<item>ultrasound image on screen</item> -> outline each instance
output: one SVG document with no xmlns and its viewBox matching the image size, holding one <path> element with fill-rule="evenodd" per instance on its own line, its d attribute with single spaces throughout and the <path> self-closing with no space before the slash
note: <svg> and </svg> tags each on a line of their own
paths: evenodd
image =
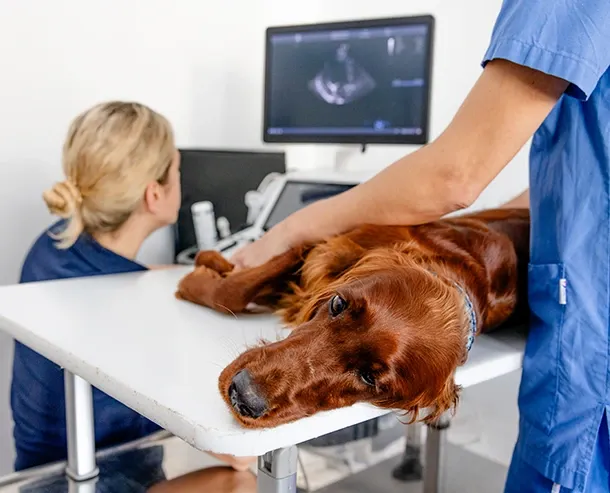
<svg viewBox="0 0 610 493">
<path fill-rule="evenodd" d="M 375 81 L 371 76 L 349 53 L 350 47 L 349 43 L 341 43 L 337 49 L 335 59 L 326 61 L 323 68 L 309 83 L 309 87 L 312 92 L 326 103 L 333 105 L 340 105 L 349 104 L 359 99 L 372 91 L 376 85 Z"/>
<path fill-rule="evenodd" d="M 272 134 L 345 134 L 398 133 L 416 135 L 424 131 L 429 57 L 427 40 L 428 30 L 426 24 L 394 27 L 322 32 L 286 33 L 271 34 L 270 41 L 268 84 L 269 88 L 267 133 Z"/>
<path fill-rule="evenodd" d="M 267 231 L 293 213 L 316 201 L 336 195 L 345 191 L 353 187 L 355 185 L 347 184 L 331 184 L 300 182 L 288 182 L 284 187 L 275 205 L 262 228 Z"/>
</svg>

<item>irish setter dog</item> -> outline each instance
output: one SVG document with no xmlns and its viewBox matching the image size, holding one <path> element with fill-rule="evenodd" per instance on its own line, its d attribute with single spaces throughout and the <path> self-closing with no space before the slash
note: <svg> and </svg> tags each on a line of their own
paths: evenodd
<svg viewBox="0 0 610 493">
<path fill-rule="evenodd" d="M 215 251 L 201 251 L 196 258 L 196 268 L 180 281 L 176 297 L 228 313 L 245 312 L 251 304 L 269 308 L 280 314 L 292 331 L 284 340 L 248 349 L 220 373 L 219 390 L 238 421 L 244 426 L 255 428 L 276 426 L 322 411 L 364 402 L 392 410 L 404 410 L 413 422 L 416 418 L 429 423 L 457 405 L 459 389 L 454 382 L 455 369 L 466 362 L 474 335 L 494 329 L 511 318 L 527 315 L 526 286 L 530 225 L 529 210 L 499 208 L 411 227 L 366 225 L 314 245 L 301 245 L 256 268 L 233 271 L 233 265 Z M 425 416 L 417 418 L 420 411 L 427 411 Z"/>
</svg>

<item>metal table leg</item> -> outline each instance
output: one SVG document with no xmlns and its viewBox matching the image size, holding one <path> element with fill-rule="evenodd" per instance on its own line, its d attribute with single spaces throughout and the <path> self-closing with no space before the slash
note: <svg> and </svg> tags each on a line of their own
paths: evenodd
<svg viewBox="0 0 610 493">
<path fill-rule="evenodd" d="M 69 488 L 68 489 L 68 493 L 96 493 L 96 484 L 98 479 L 97 477 L 86 481 L 74 481 L 68 477 Z"/>
<path fill-rule="evenodd" d="M 258 462 L 257 489 L 257 493 L 297 493 L 297 466 L 298 452 L 296 446 L 291 446 L 266 453 L 265 455 L 259 457 Z"/>
<path fill-rule="evenodd" d="M 95 477 L 100 473 L 96 463 L 92 389 L 90 383 L 64 369 L 68 456 L 66 474 L 75 481 L 86 481 Z"/>
<path fill-rule="evenodd" d="M 436 423 L 428 425 L 425 450 L 426 457 L 424 471 L 424 478 L 423 493 L 442 493 L 445 487 L 444 480 L 446 453 L 447 430 L 450 425 L 450 415 L 447 413 L 440 417 Z"/>
<path fill-rule="evenodd" d="M 416 422 L 406 426 L 406 444 L 404 453 L 400 464 L 396 466 L 393 472 L 393 477 L 398 480 L 406 482 L 415 481 L 422 481 L 423 471 L 421 456 L 421 433 L 423 424 Z"/>
</svg>

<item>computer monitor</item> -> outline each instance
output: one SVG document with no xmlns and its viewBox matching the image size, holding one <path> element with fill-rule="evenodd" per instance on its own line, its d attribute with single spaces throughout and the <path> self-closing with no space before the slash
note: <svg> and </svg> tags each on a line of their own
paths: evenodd
<svg viewBox="0 0 610 493">
<path fill-rule="evenodd" d="M 181 155 L 181 175 L 182 201 L 175 229 L 175 248 L 176 254 L 196 244 L 196 238 L 191 211 L 192 203 L 206 200 L 212 202 L 216 218 L 223 216 L 228 219 L 233 233 L 245 226 L 248 211 L 244 200 L 246 192 L 257 189 L 264 177 L 271 173 L 286 173 L 284 152 L 208 149 L 183 149 L 179 150 Z"/>
<path fill-rule="evenodd" d="M 271 27 L 266 30 L 266 60 L 263 129 L 264 142 L 289 143 L 422 144 L 428 143 L 429 125 L 429 103 L 431 87 L 434 20 L 432 15 L 293 26 Z"/>
</svg>

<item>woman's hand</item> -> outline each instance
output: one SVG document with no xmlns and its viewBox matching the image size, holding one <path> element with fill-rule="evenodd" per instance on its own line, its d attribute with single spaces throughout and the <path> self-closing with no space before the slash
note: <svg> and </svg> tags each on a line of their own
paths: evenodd
<svg viewBox="0 0 610 493">
<path fill-rule="evenodd" d="M 340 215 L 346 211 L 352 212 L 353 207 L 342 203 L 349 191 L 333 197 L 317 201 L 295 212 L 276 225 L 258 240 L 243 247 L 236 251 L 230 259 L 237 269 L 257 267 L 292 248 L 307 243 L 315 243 L 340 233 L 344 232 L 346 226 L 351 227 L 353 221 L 343 219 Z"/>
<path fill-rule="evenodd" d="M 283 253 L 293 246 L 292 242 L 286 230 L 287 228 L 285 223 L 280 223 L 264 235 L 258 240 L 239 249 L 233 254 L 229 260 L 234 264 L 236 270 L 255 267 L 262 264 Z"/>
</svg>

